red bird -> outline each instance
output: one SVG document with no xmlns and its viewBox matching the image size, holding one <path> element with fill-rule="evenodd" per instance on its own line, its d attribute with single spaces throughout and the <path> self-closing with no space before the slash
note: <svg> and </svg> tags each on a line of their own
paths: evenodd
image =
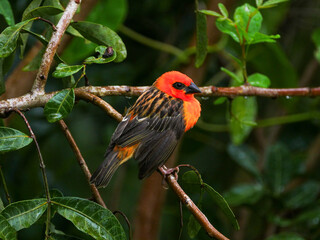
<svg viewBox="0 0 320 240">
<path fill-rule="evenodd" d="M 132 157 L 138 161 L 139 167 L 139 180 L 151 175 L 157 168 L 162 166 L 170 156 L 184 133 L 195 125 L 200 115 L 201 110 L 200 103 L 194 97 L 194 93 L 200 93 L 200 90 L 188 76 L 176 71 L 171 71 L 164 74 L 157 79 L 153 85 L 140 96 L 117 127 L 112 137 L 103 162 L 93 174 L 90 181 L 98 187 L 105 187 L 118 167 Z"/>
</svg>

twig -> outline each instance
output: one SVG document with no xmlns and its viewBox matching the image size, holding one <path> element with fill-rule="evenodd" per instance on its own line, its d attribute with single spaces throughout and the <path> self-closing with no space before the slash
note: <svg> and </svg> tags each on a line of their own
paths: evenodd
<svg viewBox="0 0 320 240">
<path fill-rule="evenodd" d="M 81 1 L 82 0 L 70 0 L 65 10 L 56 27 L 56 31 L 54 31 L 45 51 L 40 67 L 33 85 L 31 91 L 31 95 L 41 95 L 45 93 L 45 90 L 44 90 L 47 79 L 51 64 L 60 42 L 64 33 L 72 19 Z"/>
<path fill-rule="evenodd" d="M 170 174 L 171 175 L 166 175 L 166 180 L 168 184 L 176 194 L 182 202 L 188 209 L 193 215 L 200 224 L 203 227 L 210 237 L 214 237 L 220 240 L 227 240 L 229 239 L 222 234 L 215 228 L 212 225 L 207 218 L 190 198 L 183 190 L 178 183 L 175 178 L 174 175 Z M 165 175 L 165 170 L 162 166 L 160 169 L 162 175 Z"/>
<path fill-rule="evenodd" d="M 41 153 L 40 148 L 35 135 L 28 121 L 25 116 L 19 109 L 15 108 L 13 108 L 12 111 L 14 111 L 22 117 L 30 133 L 32 139 L 33 139 L 36 146 L 39 157 L 40 167 L 41 170 L 44 183 L 45 190 L 47 201 L 48 206 L 47 211 L 47 217 L 45 235 L 45 239 L 48 239 L 49 237 L 49 231 L 51 215 L 51 200 L 48 182 L 45 170 L 45 166 L 43 158 Z"/>
<path fill-rule="evenodd" d="M 2 170 L 2 166 L 0 164 L 0 173 L 2 181 L 4 188 L 4 189 L 8 203 L 10 204 L 11 203 L 11 199 L 7 186 L 4 175 Z"/>
<path fill-rule="evenodd" d="M 113 212 L 114 216 L 116 214 L 120 214 L 125 220 L 128 226 L 129 232 L 129 240 L 133 239 L 132 238 L 132 234 L 131 225 L 129 220 L 126 215 L 122 212 L 118 210 L 117 210 Z"/>
<path fill-rule="evenodd" d="M 88 92 L 76 89 L 75 90 L 75 95 L 76 97 L 84 100 L 89 101 L 94 104 L 98 106 L 103 110 L 109 114 L 107 115 L 109 115 L 117 120 L 117 121 L 121 121 L 123 116 L 118 112 L 109 104 L 107 102 L 100 98 L 95 95 Z"/>
<path fill-rule="evenodd" d="M 98 190 L 95 186 L 94 184 L 90 184 L 91 173 L 74 139 L 66 124 L 62 119 L 61 121 L 60 119 L 59 124 L 65 135 L 73 151 L 82 170 L 86 177 L 87 181 L 89 185 L 95 201 L 105 208 L 107 208 Z"/>
<path fill-rule="evenodd" d="M 51 25 L 51 26 L 53 30 L 53 31 L 57 31 L 57 29 L 55 25 L 50 21 L 41 17 L 38 17 L 37 19 L 47 23 L 50 25 Z"/>
</svg>

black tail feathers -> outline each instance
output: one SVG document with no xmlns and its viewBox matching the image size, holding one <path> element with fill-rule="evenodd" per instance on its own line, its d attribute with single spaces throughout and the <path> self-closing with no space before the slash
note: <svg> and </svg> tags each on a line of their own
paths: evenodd
<svg viewBox="0 0 320 240">
<path fill-rule="evenodd" d="M 110 151 L 111 152 L 107 153 L 105 159 L 95 172 L 94 172 L 92 176 L 91 175 L 90 183 L 95 185 L 97 187 L 106 187 L 110 181 L 113 175 L 122 162 L 117 157 L 118 152 Z"/>
</svg>

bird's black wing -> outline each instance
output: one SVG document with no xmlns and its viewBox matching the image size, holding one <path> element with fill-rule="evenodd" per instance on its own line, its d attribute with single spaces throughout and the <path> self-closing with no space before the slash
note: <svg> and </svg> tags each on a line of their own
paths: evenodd
<svg viewBox="0 0 320 240">
<path fill-rule="evenodd" d="M 148 92 L 144 94 L 138 99 L 133 107 L 129 111 L 117 128 L 111 139 L 110 147 L 115 146 L 126 147 L 138 144 L 138 146 L 134 154 L 134 158 L 139 162 L 139 178 L 141 179 L 148 176 L 160 166 L 163 165 L 170 156 L 175 148 L 185 129 L 185 125 L 183 117 L 183 104 L 182 100 L 176 99 L 152 87 Z"/>
</svg>

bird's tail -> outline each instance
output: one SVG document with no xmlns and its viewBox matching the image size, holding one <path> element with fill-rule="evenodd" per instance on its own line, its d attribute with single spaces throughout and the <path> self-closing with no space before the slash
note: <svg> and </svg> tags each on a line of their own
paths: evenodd
<svg viewBox="0 0 320 240">
<path fill-rule="evenodd" d="M 118 152 L 112 150 L 106 153 L 104 161 L 102 163 L 98 168 L 93 174 L 90 179 L 90 183 L 95 185 L 97 187 L 106 187 L 110 181 L 113 175 L 121 163 L 121 160 L 116 156 L 118 156 Z"/>
</svg>

